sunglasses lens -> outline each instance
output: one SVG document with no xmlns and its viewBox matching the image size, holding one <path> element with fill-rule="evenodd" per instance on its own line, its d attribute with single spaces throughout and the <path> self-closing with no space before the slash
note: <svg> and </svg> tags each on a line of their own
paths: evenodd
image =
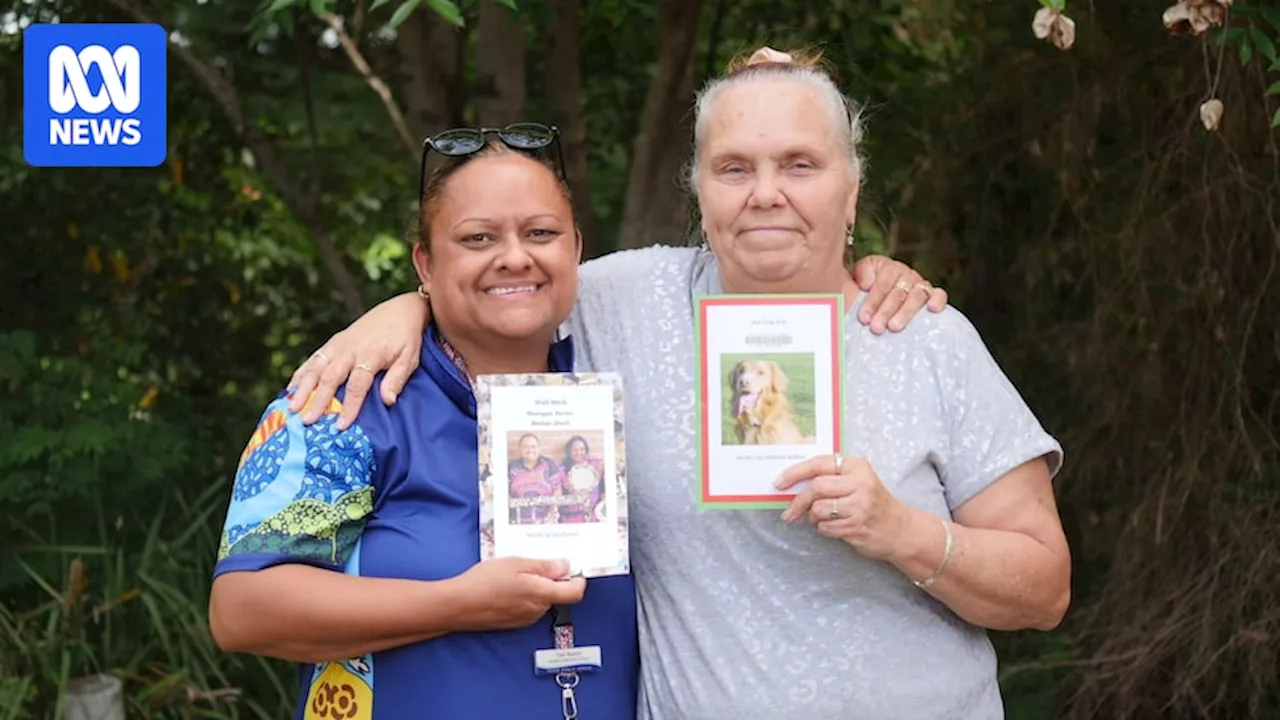
<svg viewBox="0 0 1280 720">
<path fill-rule="evenodd" d="M 552 129 L 544 125 L 533 123 L 521 123 L 508 126 L 499 134 L 503 141 L 508 145 L 514 148 L 525 150 L 539 149 L 551 144 L 553 137 Z"/>
<path fill-rule="evenodd" d="M 478 131 L 467 129 L 455 129 L 442 132 L 432 138 L 432 147 L 442 154 L 449 156 L 461 156 L 475 152 L 483 146 L 484 141 L 482 136 Z"/>
</svg>

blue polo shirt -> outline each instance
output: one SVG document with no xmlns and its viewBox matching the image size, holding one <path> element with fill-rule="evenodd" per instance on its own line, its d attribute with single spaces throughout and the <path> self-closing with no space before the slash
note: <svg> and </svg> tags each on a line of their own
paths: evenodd
<svg viewBox="0 0 1280 720">
<path fill-rule="evenodd" d="M 353 575 L 435 581 L 458 576 L 480 561 L 476 403 L 467 379 L 439 348 L 433 325 L 425 334 L 420 365 L 391 409 L 374 399 L 364 404 L 355 424 L 341 432 L 334 429 L 341 401 L 335 399 L 318 422 L 305 427 L 282 395 L 268 406 L 241 457 L 214 573 L 258 570 L 285 563 L 303 563 Z M 534 674 L 534 651 L 553 647 L 549 618 L 522 629 L 457 633 L 361 657 L 320 664 L 301 664 L 295 720 L 382 720 L 475 718 L 501 720 L 563 720 L 560 691 L 552 678 Z M 584 599 L 572 608 L 577 645 L 600 645 L 604 667 L 582 676 L 576 694 L 580 716 L 586 719 L 632 720 L 637 696 L 638 654 L 634 586 L 631 576 L 589 579 Z M 573 370 L 573 342 L 566 338 L 552 346 L 548 366 L 557 373 Z M 376 398 L 382 375 L 377 376 L 371 396 Z"/>
</svg>

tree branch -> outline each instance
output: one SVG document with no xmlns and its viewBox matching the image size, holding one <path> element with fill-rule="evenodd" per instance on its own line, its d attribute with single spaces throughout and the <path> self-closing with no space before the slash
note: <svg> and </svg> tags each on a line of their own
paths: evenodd
<svg viewBox="0 0 1280 720">
<path fill-rule="evenodd" d="M 333 13 L 325 12 L 319 15 L 329 27 L 335 31 L 344 50 L 355 68 L 380 98 L 384 105 L 399 139 L 406 148 L 414 165 L 419 162 L 421 147 L 414 140 L 401 109 L 386 84 L 372 69 L 349 34 L 345 30 L 342 20 Z"/>
<path fill-rule="evenodd" d="M 309 211 L 314 209 L 316 203 L 321 196 L 321 163 L 311 70 L 315 39 L 308 26 L 297 22 L 298 8 L 294 7 L 295 22 L 299 69 L 310 155 L 311 184 L 307 195 Z"/>
<path fill-rule="evenodd" d="M 305 195 L 295 183 L 273 144 L 254 123 L 248 122 L 234 87 L 212 64 L 198 53 L 194 39 L 189 39 L 192 44 L 190 48 L 172 42 L 168 45 L 176 56 L 194 72 L 221 106 L 237 133 L 256 158 L 266 176 L 270 179 L 285 202 L 311 234 L 322 262 L 342 297 L 347 310 L 353 317 L 362 314 L 365 308 L 361 295 L 352 275 L 346 268 L 330 234 L 310 207 Z M 135 0 L 107 0 L 140 22 L 153 23 L 159 22 Z"/>
<path fill-rule="evenodd" d="M 364 23 L 367 15 L 367 4 L 366 0 L 357 0 L 353 16 L 353 36 L 357 43 L 363 34 Z"/>
</svg>

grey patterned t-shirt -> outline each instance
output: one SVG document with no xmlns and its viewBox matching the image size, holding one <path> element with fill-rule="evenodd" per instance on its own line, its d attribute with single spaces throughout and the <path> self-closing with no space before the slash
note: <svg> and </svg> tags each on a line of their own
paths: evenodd
<svg viewBox="0 0 1280 720">
<path fill-rule="evenodd" d="M 696 506 L 696 371 L 693 296 L 721 292 L 713 254 L 692 248 L 655 247 L 612 254 L 584 265 L 578 305 L 570 322 L 582 370 L 614 370 L 623 373 L 627 402 L 630 533 L 638 593 L 641 665 L 640 720 L 787 720 L 794 719 L 981 720 L 1003 717 L 993 649 L 985 632 L 962 621 L 887 563 L 866 559 L 843 542 L 820 536 L 808 522 L 785 525 L 775 510 L 699 511 Z M 846 449 L 868 459 L 890 491 L 903 502 L 943 517 L 1008 471 L 1028 460 L 1048 454 L 1054 474 L 1061 465 L 1061 446 L 1046 432 L 995 363 L 971 324 L 957 310 L 919 314 L 902 333 L 875 336 L 856 320 L 856 303 L 846 319 Z"/>
</svg>

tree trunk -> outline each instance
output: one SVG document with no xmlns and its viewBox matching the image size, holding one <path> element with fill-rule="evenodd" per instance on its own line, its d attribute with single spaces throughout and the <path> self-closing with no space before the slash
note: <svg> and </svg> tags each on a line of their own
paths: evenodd
<svg viewBox="0 0 1280 720">
<path fill-rule="evenodd" d="M 525 120 L 526 98 L 526 75 L 524 21 L 520 15 L 500 5 L 494 0 L 480 0 L 478 6 L 476 72 L 473 98 L 478 122 L 484 126 L 499 126 Z"/>
<path fill-rule="evenodd" d="M 419 144 L 427 136 L 460 124 L 459 69 L 461 31 L 448 23 L 430 10 L 422 9 L 413 12 L 398 29 L 396 41 L 400 60 L 399 81 L 410 132 Z"/>
<path fill-rule="evenodd" d="M 362 314 L 365 306 L 353 276 L 344 265 L 342 254 L 337 248 L 330 233 L 313 209 L 314 205 L 296 182 L 271 141 L 258 126 L 246 118 L 235 88 L 211 62 L 201 54 L 196 40 L 192 38 L 189 45 L 171 43 L 170 48 L 200 79 L 222 107 L 236 131 L 290 210 L 309 231 L 324 266 L 341 296 L 348 312 L 353 318 Z M 158 23 L 135 0 L 109 0 L 141 23 Z M 169 29 L 173 24 L 162 24 Z"/>
<path fill-rule="evenodd" d="M 679 173 L 690 149 L 691 109 L 694 97 L 693 84 L 697 34 L 702 0 L 659 0 L 658 61 L 643 111 L 641 126 L 634 143 L 626 199 L 618 242 L 619 248 L 636 248 L 656 243 L 683 244 L 688 231 L 688 199 Z"/>
<path fill-rule="evenodd" d="M 547 55 L 545 66 L 547 96 L 551 120 L 560 130 L 565 159 L 567 181 L 573 194 L 580 227 L 584 239 L 583 258 L 592 258 L 597 254 L 594 214 L 592 208 L 589 183 L 587 131 L 582 104 L 582 73 L 580 51 L 580 0 L 553 0 L 554 17 L 546 39 Z"/>
</svg>

